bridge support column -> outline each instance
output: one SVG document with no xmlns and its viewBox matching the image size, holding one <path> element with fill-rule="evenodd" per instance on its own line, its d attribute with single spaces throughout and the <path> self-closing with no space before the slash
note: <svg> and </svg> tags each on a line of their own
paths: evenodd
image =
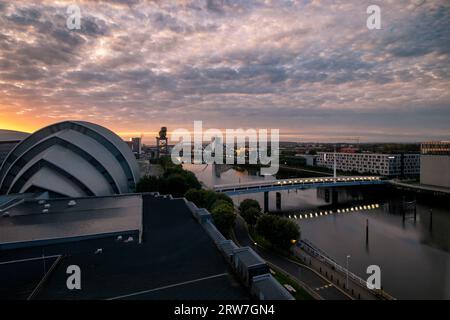
<svg viewBox="0 0 450 320">
<path fill-rule="evenodd" d="M 276 208 L 277 210 L 281 210 L 281 194 L 280 192 L 276 192 Z"/>
<path fill-rule="evenodd" d="M 338 191 L 333 188 L 331 191 L 331 201 L 332 205 L 337 205 L 338 203 Z"/>
<path fill-rule="evenodd" d="M 264 193 L 264 212 L 268 212 L 269 210 L 269 192 L 267 191 L 265 192 Z"/>
</svg>

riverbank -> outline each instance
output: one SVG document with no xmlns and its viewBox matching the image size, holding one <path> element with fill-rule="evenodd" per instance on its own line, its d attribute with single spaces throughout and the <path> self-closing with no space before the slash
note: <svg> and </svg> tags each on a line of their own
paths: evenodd
<svg viewBox="0 0 450 320">
<path fill-rule="evenodd" d="M 450 233 L 450 213 L 449 202 L 445 200 L 439 201 L 439 198 L 401 189 L 391 185 L 385 185 L 381 188 L 344 188 L 339 191 L 339 203 L 334 205 L 327 201 L 323 192 L 312 190 L 281 192 L 281 211 L 276 210 L 276 192 L 270 192 L 270 210 L 278 213 L 287 212 L 297 215 L 297 221 L 301 227 L 302 236 L 321 248 L 342 265 L 346 265 L 346 256 L 351 254 L 350 271 L 362 278 L 367 278 L 366 267 L 373 264 L 379 265 L 382 273 L 382 284 L 386 291 L 399 299 L 450 299 Z M 232 169 L 222 173 L 220 177 L 215 176 L 211 169 L 203 166 L 185 167 L 196 173 L 197 177 L 209 187 L 220 184 L 259 181 L 267 178 Z M 417 200 L 417 218 L 415 223 L 412 215 L 408 213 L 404 220 L 402 213 L 402 201 L 410 202 Z M 262 206 L 264 199 L 263 194 L 248 194 L 248 195 L 232 197 L 236 205 L 248 197 L 257 200 Z M 320 216 L 320 212 L 341 210 L 345 208 L 350 210 L 344 213 Z M 315 218 L 298 220 L 298 213 L 313 213 Z M 369 220 L 369 245 L 365 244 L 366 220 Z M 364 206 L 378 204 L 380 208 L 364 210 Z M 357 206 L 358 210 L 350 211 Z M 293 267 L 292 272 L 298 272 Z M 431 220 L 430 210 L 433 212 Z M 359 210 L 360 205 L 363 210 Z"/>
</svg>

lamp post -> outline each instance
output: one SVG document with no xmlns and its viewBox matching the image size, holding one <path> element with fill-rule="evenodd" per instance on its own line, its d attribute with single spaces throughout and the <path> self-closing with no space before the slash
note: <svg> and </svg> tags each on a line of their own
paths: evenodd
<svg viewBox="0 0 450 320">
<path fill-rule="evenodd" d="M 349 255 L 347 255 L 346 258 L 347 268 L 346 266 L 347 271 L 346 278 L 346 289 L 349 290 L 349 260 L 351 256 Z"/>
<path fill-rule="evenodd" d="M 336 169 L 336 144 L 334 144 L 334 154 L 333 156 L 334 160 L 333 173 L 334 181 L 336 184 L 336 176 L 337 178 Z"/>
</svg>

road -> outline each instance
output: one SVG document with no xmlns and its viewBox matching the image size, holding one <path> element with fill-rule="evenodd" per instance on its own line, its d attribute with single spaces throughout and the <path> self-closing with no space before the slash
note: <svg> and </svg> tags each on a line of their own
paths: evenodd
<svg viewBox="0 0 450 320">
<path fill-rule="evenodd" d="M 319 297 L 325 300 L 348 300 L 351 298 L 335 287 L 336 286 L 304 265 L 294 262 L 268 252 L 260 247 L 255 245 L 249 236 L 245 222 L 242 217 L 238 215 L 234 231 L 237 241 L 240 246 L 249 246 L 254 250 L 264 259 L 270 264 L 272 264 L 286 272 L 298 281 L 304 284 L 314 291 Z"/>
</svg>

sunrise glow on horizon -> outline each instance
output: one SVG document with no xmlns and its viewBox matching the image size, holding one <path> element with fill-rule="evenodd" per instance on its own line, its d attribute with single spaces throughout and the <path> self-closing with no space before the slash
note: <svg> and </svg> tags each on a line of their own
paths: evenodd
<svg viewBox="0 0 450 320">
<path fill-rule="evenodd" d="M 47 125 L 64 120 L 81 120 L 94 122 L 109 128 L 122 136 L 137 135 L 155 135 L 161 126 L 167 126 L 169 130 L 192 127 L 193 121 L 202 120 L 208 128 L 277 128 L 285 139 L 294 141 L 331 140 L 341 137 L 361 137 L 361 141 L 413 142 L 434 139 L 448 139 L 450 116 L 450 39 L 447 31 L 450 27 L 450 5 L 448 1 L 387 1 L 381 6 L 383 23 L 381 30 L 368 30 L 366 26 L 368 0 L 360 2 L 319 0 L 277 1 L 237 1 L 194 0 L 178 1 L 119 1 L 102 3 L 86 0 L 77 2 L 81 9 L 81 30 L 67 30 L 67 2 L 42 0 L 33 3 L 0 1 L 0 129 L 32 132 Z"/>
</svg>

